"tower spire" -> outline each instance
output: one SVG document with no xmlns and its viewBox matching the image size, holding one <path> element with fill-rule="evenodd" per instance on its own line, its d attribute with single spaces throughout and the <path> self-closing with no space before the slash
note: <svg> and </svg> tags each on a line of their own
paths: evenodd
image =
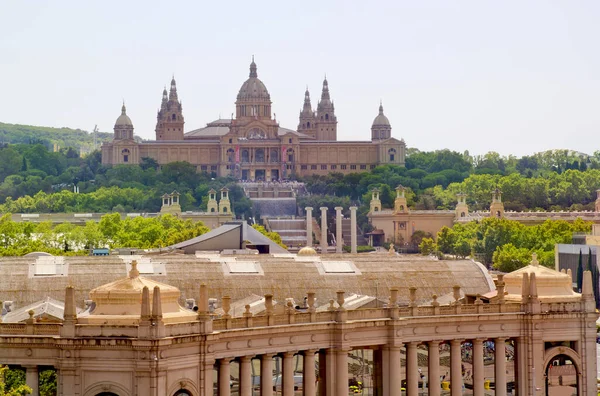
<svg viewBox="0 0 600 396">
<path fill-rule="evenodd" d="M 252 55 L 252 61 L 250 65 L 250 72 L 249 77 L 257 77 L 257 68 L 256 64 L 254 60 L 254 55 Z"/>
</svg>

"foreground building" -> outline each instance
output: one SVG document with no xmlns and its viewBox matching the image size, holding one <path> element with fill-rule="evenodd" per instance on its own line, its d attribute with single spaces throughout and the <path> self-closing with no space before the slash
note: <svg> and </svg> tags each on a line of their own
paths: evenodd
<svg viewBox="0 0 600 396">
<path fill-rule="evenodd" d="M 99 259 L 85 263 L 69 257 L 71 276 L 30 279 L 36 293 L 51 283 L 53 289 L 66 285 L 63 323 L 35 322 L 33 316 L 21 323 L 0 323 L 0 363 L 24 367 L 28 383 L 37 391 L 38 367 L 53 367 L 57 370 L 59 395 L 106 396 L 161 395 L 252 395 L 258 390 L 262 396 L 274 395 L 274 388 L 286 396 L 293 396 L 297 387 L 306 395 L 348 395 L 350 383 L 360 380 L 375 395 L 399 396 L 404 386 L 408 396 L 419 394 L 419 387 L 427 386 L 429 395 L 472 393 L 481 396 L 492 386 L 495 395 L 505 396 L 509 391 L 522 395 L 574 394 L 587 396 L 596 395 L 596 314 L 590 272 L 585 273 L 582 294 L 572 292 L 570 276 L 539 266 L 534 256 L 531 265 L 496 280 L 495 286 L 484 267 L 471 261 L 441 261 L 419 258 L 414 262 L 398 255 L 331 255 L 320 257 L 309 247 L 299 255 L 241 256 L 206 255 L 184 262 L 176 256 L 158 257 L 165 265 L 164 275 L 143 276 L 136 261 L 117 264 Z M 346 295 L 356 293 L 374 296 L 361 306 L 346 304 Z M 76 311 L 82 293 L 91 282 L 98 284 L 85 295 L 89 308 L 81 314 Z M 104 267 L 99 280 L 86 275 L 85 266 L 92 272 L 97 264 Z M 102 285 L 100 281 L 126 271 L 126 276 Z M 185 268 L 187 279 L 172 275 L 178 267 Z M 0 261 L 3 271 L 23 265 Z M 270 289 L 269 285 L 286 284 L 285 290 Z M 10 275 L 13 284 L 21 284 L 18 276 Z M 181 289 L 168 283 L 175 277 Z M 243 312 L 238 308 L 237 300 L 244 300 Z M 182 308 L 184 300 L 196 309 Z M 328 308 L 318 308 L 329 300 Z"/>
<path fill-rule="evenodd" d="M 323 81 L 322 93 L 316 111 L 313 110 L 308 89 L 306 91 L 297 129 L 289 129 L 280 126 L 272 112 L 270 95 L 264 83 L 258 78 L 257 65 L 252 60 L 249 77 L 242 85 L 235 101 L 236 110 L 230 119 L 221 119 L 208 123 L 206 127 L 184 133 L 184 119 L 182 105 L 178 97 L 175 79 L 171 81 L 170 91 L 164 90 L 157 120 L 155 140 L 139 143 L 134 140 L 132 121 L 126 113 L 125 104 L 115 124 L 113 141 L 102 145 L 102 163 L 107 165 L 128 164 L 139 164 L 144 157 L 154 158 L 160 165 L 178 161 L 186 161 L 196 166 L 199 171 L 212 173 L 216 176 L 232 176 L 241 180 L 282 180 L 294 175 L 328 174 L 332 172 L 353 173 L 370 170 L 381 164 L 393 164 L 404 166 L 406 145 L 403 140 L 397 140 L 391 136 L 391 125 L 380 104 L 379 113 L 375 118 L 371 128 L 371 141 L 337 141 L 337 118 L 327 79 Z"/>
</svg>

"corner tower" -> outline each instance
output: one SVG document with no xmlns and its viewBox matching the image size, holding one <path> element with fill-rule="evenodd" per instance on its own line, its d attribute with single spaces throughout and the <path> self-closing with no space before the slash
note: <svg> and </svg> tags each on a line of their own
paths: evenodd
<svg viewBox="0 0 600 396">
<path fill-rule="evenodd" d="M 317 107 L 317 113 L 316 136 L 317 140 L 333 141 L 337 140 L 337 120 L 335 113 L 334 105 L 330 98 L 330 96 L 327 78 L 326 76 L 323 82 L 322 95 Z"/>
<path fill-rule="evenodd" d="M 314 138 L 316 137 L 316 128 L 315 124 L 316 120 L 316 116 L 312 108 L 309 91 L 307 86 L 305 93 L 303 108 L 300 113 L 299 120 L 298 131 Z"/>
<path fill-rule="evenodd" d="M 156 135 L 156 140 L 167 141 L 172 141 L 183 140 L 184 132 L 184 118 L 182 112 L 182 105 L 178 98 L 176 82 L 173 76 L 168 96 L 166 88 L 164 89 L 162 97 L 161 106 L 157 116 Z"/>
<path fill-rule="evenodd" d="M 371 130 L 372 132 L 372 141 L 389 139 L 391 136 L 391 125 L 387 117 L 384 115 L 382 103 L 380 101 L 379 113 L 373 122 Z"/>
<path fill-rule="evenodd" d="M 118 140 L 133 140 L 133 132 L 134 128 L 131 120 L 126 113 L 126 108 L 123 102 L 122 109 L 122 113 L 117 119 L 115 123 L 114 130 L 114 136 L 113 140 L 117 141 Z"/>
</svg>

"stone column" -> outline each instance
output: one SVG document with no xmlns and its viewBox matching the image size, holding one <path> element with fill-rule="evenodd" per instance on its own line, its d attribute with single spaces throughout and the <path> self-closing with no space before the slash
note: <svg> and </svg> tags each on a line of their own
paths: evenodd
<svg viewBox="0 0 600 396">
<path fill-rule="evenodd" d="M 356 255 L 357 251 L 357 221 L 356 214 L 357 208 L 356 206 L 352 206 L 350 207 L 351 215 L 351 253 Z"/>
<path fill-rule="evenodd" d="M 505 339 L 503 338 L 497 338 L 494 340 L 495 344 L 495 396 L 506 396 L 506 376 Z"/>
<path fill-rule="evenodd" d="M 439 349 L 440 341 L 430 341 L 428 344 L 428 386 L 429 396 L 440 396 L 440 380 L 439 357 Z"/>
<path fill-rule="evenodd" d="M 313 242 L 312 233 L 312 212 L 313 208 L 311 207 L 307 207 L 305 208 L 306 212 L 306 225 L 307 239 L 306 246 L 308 247 L 312 246 L 312 240 Z"/>
<path fill-rule="evenodd" d="M 343 240 L 342 235 L 342 207 L 335 207 L 336 213 L 336 253 L 342 253 Z"/>
<path fill-rule="evenodd" d="M 406 345 L 406 349 L 407 357 L 406 359 L 407 365 L 406 375 L 407 379 L 407 396 L 418 396 L 418 384 L 419 376 L 418 369 L 417 348 L 418 342 L 411 342 Z"/>
<path fill-rule="evenodd" d="M 462 396 L 462 387 L 463 383 L 462 378 L 461 355 L 461 344 L 462 340 L 452 340 L 451 343 L 451 396 Z"/>
<path fill-rule="evenodd" d="M 239 378 L 240 380 L 239 391 L 240 396 L 252 396 L 252 388 L 253 386 L 252 381 L 251 358 L 252 357 L 246 356 L 240 358 L 239 364 L 240 370 Z"/>
<path fill-rule="evenodd" d="M 473 396 L 484 396 L 484 364 L 483 343 L 483 339 L 473 339 Z"/>
<path fill-rule="evenodd" d="M 326 207 L 322 207 L 320 208 L 321 212 L 321 242 L 320 240 L 321 248 L 321 254 L 326 254 L 327 252 L 328 245 L 327 240 L 327 212 L 328 208 Z"/>
<path fill-rule="evenodd" d="M 304 396 L 316 396 L 316 391 L 315 360 L 315 350 L 305 350 L 303 356 L 303 391 Z"/>
<path fill-rule="evenodd" d="M 38 367 L 36 366 L 25 366 L 26 372 L 26 383 L 32 390 L 31 396 L 39 396 L 39 382 Z"/>
<path fill-rule="evenodd" d="M 260 396 L 273 396 L 273 355 L 266 354 L 261 356 L 261 373 L 260 382 L 261 384 L 260 389 L 261 389 Z"/>
<path fill-rule="evenodd" d="M 284 352 L 283 355 L 282 364 L 283 368 L 282 379 L 282 396 L 294 396 L 294 371 L 293 360 L 294 354 L 291 352 Z"/>
<path fill-rule="evenodd" d="M 219 359 L 218 385 L 219 389 L 218 390 L 219 396 L 230 396 L 230 362 L 228 358 L 224 359 Z"/>
<path fill-rule="evenodd" d="M 388 371 L 389 382 L 389 388 L 388 392 L 389 396 L 401 396 L 401 365 L 400 346 L 393 346 L 388 348 L 388 369 L 385 371 Z"/>
<path fill-rule="evenodd" d="M 344 349 L 337 349 L 336 351 L 335 374 L 335 395 L 346 395 L 349 393 L 348 380 L 348 350 Z"/>
</svg>

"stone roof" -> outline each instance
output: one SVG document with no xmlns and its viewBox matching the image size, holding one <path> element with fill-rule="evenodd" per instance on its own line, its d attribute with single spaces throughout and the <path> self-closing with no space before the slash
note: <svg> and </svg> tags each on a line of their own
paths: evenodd
<svg viewBox="0 0 600 396">
<path fill-rule="evenodd" d="M 185 133 L 184 138 L 194 139 L 195 138 L 202 138 L 221 137 L 226 135 L 230 132 L 230 128 L 232 120 L 230 119 L 219 119 L 206 124 L 208 126 Z M 287 128 L 279 127 L 277 132 L 278 136 L 283 136 L 289 133 L 304 139 L 312 139 L 311 137 L 303 133 Z"/>
<path fill-rule="evenodd" d="M 409 287 L 417 287 L 417 302 L 429 302 L 433 294 L 441 296 L 451 292 L 454 285 L 460 285 L 464 294 L 472 295 L 488 293 L 495 288 L 491 277 L 482 265 L 469 260 L 440 260 L 414 255 L 362 254 L 330 254 L 319 256 L 298 256 L 290 254 L 240 255 L 221 255 L 217 253 L 198 255 L 171 255 L 147 256 L 149 262 L 141 277 L 176 287 L 181 293 L 178 301 L 182 304 L 188 298 L 198 299 L 200 283 L 204 282 L 209 287 L 209 298 L 220 298 L 225 295 L 231 296 L 232 302 L 253 295 L 273 294 L 276 301 L 284 301 L 289 297 L 301 302 L 308 291 L 314 291 L 320 304 L 335 298 L 337 290 L 387 299 L 390 287 L 399 287 L 399 301 L 409 301 Z M 5 276 L 0 277 L 0 301 L 12 300 L 19 307 L 49 297 L 63 301 L 66 285 L 74 286 L 77 306 L 83 307 L 83 301 L 89 298 L 90 290 L 127 276 L 130 256 L 111 256 L 82 256 L 64 257 L 63 275 L 37 276 L 29 269 L 35 264 L 35 258 L 11 257 L 0 257 L 0 270 Z M 160 271 L 150 272 L 159 265 L 160 261 Z"/>
<path fill-rule="evenodd" d="M 141 312 L 142 292 L 145 287 L 149 288 L 150 301 L 152 301 L 155 287 L 160 288 L 162 314 L 166 322 L 175 322 L 185 319 L 193 319 L 196 314 L 179 306 L 180 293 L 179 289 L 173 286 L 140 276 L 137 266 L 135 259 L 131 264 L 131 269 L 127 277 L 100 286 L 90 291 L 89 295 L 96 307 L 88 314 L 82 316 L 82 323 L 104 323 L 108 321 L 135 322 L 139 320 Z"/>
<path fill-rule="evenodd" d="M 1 318 L 0 322 L 7 323 L 13 323 L 26 322 L 24 321 L 30 318 L 29 311 L 33 311 L 33 319 L 39 322 L 62 322 L 64 315 L 64 302 L 55 299 L 47 296 L 46 298 L 23 307 L 19 308 L 8 313 L 3 317 Z M 79 309 L 77 310 L 80 312 L 83 310 Z"/>
</svg>

